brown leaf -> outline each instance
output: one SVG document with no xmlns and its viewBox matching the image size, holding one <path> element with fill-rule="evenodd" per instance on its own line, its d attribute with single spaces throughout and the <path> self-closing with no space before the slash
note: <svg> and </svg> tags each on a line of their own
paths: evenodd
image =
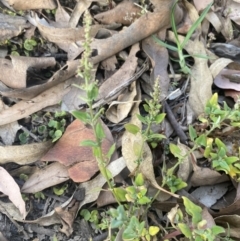
<svg viewBox="0 0 240 241">
<path fill-rule="evenodd" d="M 142 46 L 143 49 L 150 59 L 153 67 L 153 71 L 152 71 L 149 83 L 148 82 L 149 87 L 144 86 L 144 91 L 148 94 L 150 94 L 153 90 L 154 82 L 158 76 L 159 78 L 159 83 L 161 90 L 159 99 L 162 100 L 168 95 L 168 91 L 170 80 L 167 70 L 169 62 L 169 57 L 167 49 L 154 41 L 151 36 L 143 41 Z M 166 30 L 165 29 L 158 35 L 165 35 Z"/>
<path fill-rule="evenodd" d="M 240 235 L 239 231 L 240 227 L 240 216 L 238 215 L 223 215 L 225 216 L 220 216 L 215 218 L 214 220 L 216 223 L 218 225 L 225 228 L 227 233 L 229 233 L 229 237 L 233 238 L 236 240 L 240 240 Z M 235 239 L 235 238 L 239 238 L 237 239 Z"/>
<path fill-rule="evenodd" d="M 30 26 L 30 25 L 24 17 L 18 16 L 13 16 L 6 14 L 4 14 L 0 13 L 0 40 L 3 41 L 11 39 L 11 38 L 19 35 L 25 28 L 29 28 Z"/>
<path fill-rule="evenodd" d="M 68 126 L 65 132 L 61 138 L 53 148 L 49 150 L 47 154 L 40 160 L 45 161 L 57 161 L 66 166 L 69 167 L 69 176 L 76 182 L 83 182 L 89 180 L 98 170 L 98 165 L 92 152 L 92 147 L 80 146 L 80 143 L 85 140 L 95 140 L 95 138 L 92 129 L 88 128 L 79 120 L 75 120 Z M 104 154 L 106 154 L 111 146 L 113 144 L 111 140 L 105 138 L 102 143 L 102 149 Z"/>
<path fill-rule="evenodd" d="M 12 202 L 19 210 L 21 214 L 23 219 L 25 219 L 26 215 L 26 211 L 24 199 L 23 201 L 19 187 L 14 180 L 9 174 L 3 167 L 0 167 L 0 177 L 1 175 L 0 184 L 0 191 L 8 196 L 9 198 Z"/>
<path fill-rule="evenodd" d="M 15 9 L 16 10 L 23 10 L 40 9 L 55 9 L 57 7 L 54 0 L 37 0 L 33 1 L 17 0 L 5 0 L 4 2 L 9 6 Z"/>
<path fill-rule="evenodd" d="M 134 104 L 134 99 L 136 95 L 136 84 L 137 83 L 133 82 L 129 89 L 125 89 L 118 97 L 117 101 L 112 101 L 112 102 L 107 110 L 105 114 L 107 119 L 114 123 L 118 123 L 125 119 L 128 115 L 131 109 Z"/>
<path fill-rule="evenodd" d="M 7 163 L 12 162 L 16 163 L 20 165 L 24 165 L 29 164 L 35 162 L 41 158 L 51 147 L 52 145 L 52 141 L 48 141 L 46 142 L 29 144 L 17 146 L 0 146 L 0 154 L 1 152 L 0 159 L 0 163 L 3 164 Z"/>
<path fill-rule="evenodd" d="M 134 1 L 130 1 L 124 0 L 126 1 L 123 1 L 114 8 L 108 11 L 95 15 L 94 18 L 98 21 L 104 24 L 120 23 L 124 25 L 128 26 L 135 21 L 135 19 L 139 18 L 140 15 L 141 17 L 141 8 L 134 4 Z"/>
<path fill-rule="evenodd" d="M 195 187 L 198 186 L 212 185 L 224 182 L 229 181 L 229 177 L 225 174 L 221 174 L 218 172 L 209 168 L 203 168 L 196 166 L 194 166 L 194 172 L 191 178 L 191 185 Z"/>
<path fill-rule="evenodd" d="M 42 69 L 41 68 L 53 67 L 56 63 L 55 58 L 37 58 L 31 57 L 15 56 L 11 56 L 11 60 L 7 59 L 0 59 L 1 75 L 1 81 L 8 86 L 14 88 L 25 88 L 26 86 L 27 69 L 31 67 Z"/>
<path fill-rule="evenodd" d="M 67 173 L 67 168 L 63 165 L 57 162 L 46 166 L 45 168 L 37 170 L 34 174 L 30 176 L 24 184 L 21 190 L 24 193 L 35 193 L 47 188 L 58 184 L 68 180 L 69 178 L 68 171 Z"/>
<path fill-rule="evenodd" d="M 28 116 L 46 107 L 51 106 L 55 104 L 58 104 L 61 100 L 63 95 L 65 94 L 69 91 L 69 87 L 68 85 L 67 87 L 65 83 L 61 83 L 56 86 L 51 88 L 52 89 L 47 90 L 38 96 L 34 98 L 30 101 L 21 101 L 9 108 L 0 112 L 0 125 L 4 125 L 23 118 Z"/>
</svg>

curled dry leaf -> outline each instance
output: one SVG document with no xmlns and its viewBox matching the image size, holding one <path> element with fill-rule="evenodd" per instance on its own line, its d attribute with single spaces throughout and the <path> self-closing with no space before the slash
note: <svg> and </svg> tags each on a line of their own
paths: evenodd
<svg viewBox="0 0 240 241">
<path fill-rule="evenodd" d="M 136 91 L 136 84 L 137 83 L 133 82 L 130 88 L 124 90 L 123 93 L 118 96 L 118 100 L 111 103 L 107 111 L 106 110 L 106 115 L 107 119 L 114 123 L 118 123 L 127 117 L 131 109 L 134 104 L 134 100 L 137 92 Z"/>
<path fill-rule="evenodd" d="M 29 144 L 17 146 L 0 146 L 0 154 L 1 152 L 0 159 L 0 163 L 3 164 L 7 163 L 12 162 L 16 163 L 20 165 L 24 165 L 28 164 L 33 163 L 40 159 L 51 147 L 53 145 L 51 141 L 46 142 Z"/>
<path fill-rule="evenodd" d="M 23 219 L 25 219 L 26 215 L 26 211 L 25 204 L 24 200 L 22 198 L 19 186 L 16 183 L 10 174 L 2 167 L 0 167 L 0 177 L 1 175 L 0 184 L 0 191 L 6 195 L 8 196 L 11 201 L 19 210 L 21 214 Z"/>
<path fill-rule="evenodd" d="M 40 68 L 38 69 L 44 68 L 51 67 L 55 66 L 56 63 L 55 58 L 43 58 L 45 57 L 39 58 L 30 57 L 16 56 L 11 56 L 11 60 L 7 59 L 0 59 L 1 75 L 1 81 L 8 86 L 14 88 L 24 88 L 26 87 L 26 83 L 27 71 L 29 67 Z"/>
<path fill-rule="evenodd" d="M 210 69 L 210 70 L 212 74 L 213 78 L 217 78 L 215 77 L 229 64 L 233 62 L 231 59 L 225 58 L 220 58 L 218 59 L 211 64 Z"/>
<path fill-rule="evenodd" d="M 238 91 L 240 91 L 240 71 L 227 69 L 224 69 L 215 77 L 214 82 L 215 85 L 222 89 L 232 89 Z"/>
<path fill-rule="evenodd" d="M 76 182 L 83 182 L 88 180 L 99 170 L 97 162 L 92 152 L 92 148 L 85 146 L 80 146 L 80 143 L 85 140 L 95 140 L 94 134 L 91 128 L 87 128 L 80 120 L 75 120 L 68 126 L 65 132 L 61 138 L 53 148 L 49 150 L 46 154 L 41 160 L 44 161 L 56 161 L 62 164 L 67 167 L 69 175 L 72 180 Z M 105 138 L 102 143 L 102 149 L 104 154 L 106 154 L 113 143 L 112 140 Z"/>
</svg>

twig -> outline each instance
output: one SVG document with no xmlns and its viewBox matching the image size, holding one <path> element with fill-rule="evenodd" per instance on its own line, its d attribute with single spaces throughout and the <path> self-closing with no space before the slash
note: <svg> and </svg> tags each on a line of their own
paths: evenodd
<svg viewBox="0 0 240 241">
<path fill-rule="evenodd" d="M 181 128 L 179 124 L 173 114 L 171 109 L 167 103 L 168 102 L 164 101 L 163 104 L 164 105 L 167 116 L 168 119 L 173 128 L 177 134 L 181 141 L 181 142 L 186 143 L 188 139 L 184 132 Z"/>
</svg>

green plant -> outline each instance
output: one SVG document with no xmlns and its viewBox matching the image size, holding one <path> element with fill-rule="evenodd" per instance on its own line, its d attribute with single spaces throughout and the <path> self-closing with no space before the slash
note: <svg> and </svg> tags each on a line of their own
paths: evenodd
<svg viewBox="0 0 240 241">
<path fill-rule="evenodd" d="M 64 194 L 64 193 L 67 189 L 68 188 L 68 184 L 64 184 L 64 185 L 57 187 L 53 187 L 53 191 L 56 195 L 60 196 Z"/>
<path fill-rule="evenodd" d="M 182 209 L 176 208 L 172 209 L 172 212 L 170 216 L 170 221 L 172 225 L 175 229 L 179 231 L 179 233 L 175 233 L 175 236 L 167 235 L 165 235 L 169 237 L 171 236 L 172 238 L 178 236 L 176 235 L 182 234 L 191 241 L 213 241 L 220 236 L 218 235 L 221 234 L 225 233 L 225 229 L 219 226 L 215 225 L 210 228 L 207 225 L 207 221 L 203 219 L 202 214 L 202 208 L 196 205 L 187 198 L 183 196 L 183 201 L 186 213 L 185 218 L 184 216 L 181 210 Z"/>
<path fill-rule="evenodd" d="M 36 45 L 37 47 L 37 42 L 33 39 L 27 39 L 25 40 L 23 45 L 25 50 L 30 51 L 32 51 L 33 50 Z"/>
<path fill-rule="evenodd" d="M 171 9 L 171 26 L 174 34 L 177 47 L 170 45 L 162 41 L 155 36 L 157 35 L 154 35 L 152 36 L 155 41 L 159 44 L 173 51 L 179 52 L 178 53 L 179 60 L 178 61 L 181 68 L 181 71 L 185 74 L 191 74 L 191 70 L 190 69 L 187 65 L 185 59 L 187 57 L 189 57 L 189 55 L 184 55 L 183 50 L 185 46 L 188 42 L 194 32 L 201 23 L 205 17 L 212 5 L 212 3 L 208 5 L 194 24 L 192 25 L 182 43 L 181 40 L 180 42 L 178 35 L 175 21 L 174 14 L 175 9 L 178 2 L 178 0 L 176 0 Z M 196 55 L 198 57 L 202 57 L 206 58 L 206 56 Z"/>
<path fill-rule="evenodd" d="M 125 125 L 125 129 L 129 132 L 135 135 L 139 132 L 142 138 L 142 142 L 140 146 L 138 145 L 134 146 L 134 151 L 137 157 L 139 158 L 135 161 L 139 164 L 142 162 L 143 158 L 143 149 L 145 142 L 148 142 L 153 148 L 156 147 L 158 142 L 165 138 L 165 136 L 161 134 L 155 133 L 153 132 L 151 128 L 153 124 L 159 124 L 164 120 L 165 114 L 166 113 L 160 113 L 161 109 L 161 105 L 159 102 L 160 90 L 158 77 L 155 81 L 154 91 L 151 95 L 152 98 L 144 101 L 147 102 L 143 105 L 144 109 L 147 113 L 147 115 L 145 116 L 139 114 L 137 117 L 142 123 L 146 125 L 146 129 L 145 130 L 141 130 L 137 125 L 129 123 Z"/>
<path fill-rule="evenodd" d="M 30 133 L 24 132 L 20 134 L 19 135 L 20 144 L 23 145 L 27 143 L 29 139 L 29 134 Z"/>
</svg>

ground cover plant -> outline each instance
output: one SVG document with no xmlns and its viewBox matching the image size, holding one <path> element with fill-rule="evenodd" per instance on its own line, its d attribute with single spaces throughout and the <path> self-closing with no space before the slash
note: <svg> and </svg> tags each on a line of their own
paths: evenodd
<svg viewBox="0 0 240 241">
<path fill-rule="evenodd" d="M 239 29 L 237 13 L 240 4 L 236 1 L 222 2 L 174 0 L 146 1 L 56 1 L 50 0 L 29 2 L 5 1 L 1 8 L 3 27 L 1 31 L 1 83 L 0 140 L 1 144 L 0 167 L 1 174 L 0 185 L 0 238 L 4 240 L 135 240 L 239 240 L 239 186 L 240 174 L 239 127 L 240 123 L 239 98 L 239 78 L 238 45 Z"/>
</svg>

